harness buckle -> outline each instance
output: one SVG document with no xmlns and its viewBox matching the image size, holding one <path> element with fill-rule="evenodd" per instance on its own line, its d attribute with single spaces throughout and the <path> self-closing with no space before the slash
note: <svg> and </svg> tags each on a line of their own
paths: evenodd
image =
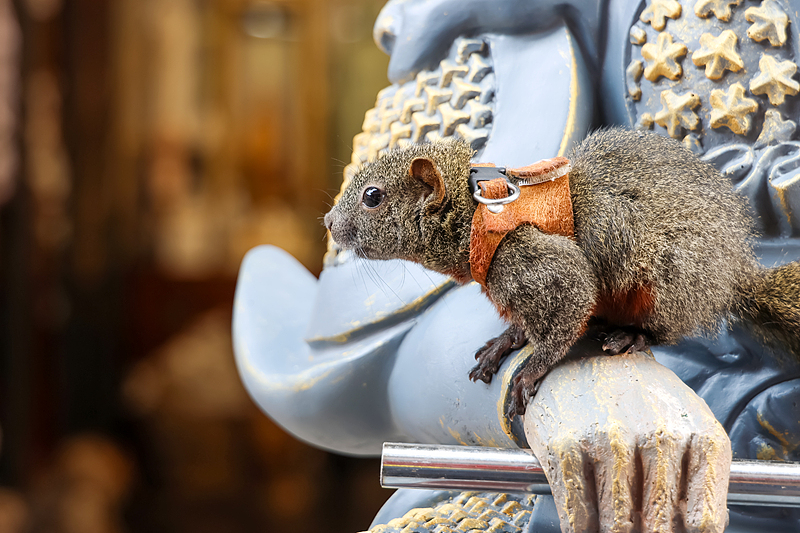
<svg viewBox="0 0 800 533">
<path fill-rule="evenodd" d="M 503 206 L 516 200 L 520 195 L 520 188 L 509 180 L 505 167 L 470 167 L 469 183 L 474 199 L 478 202 L 487 206 L 488 210 L 495 214 L 502 212 L 504 208 Z M 481 193 L 481 189 L 478 184 L 482 181 L 490 181 L 502 177 L 506 182 L 508 187 L 509 193 L 508 197 L 494 199 L 484 198 Z"/>
</svg>

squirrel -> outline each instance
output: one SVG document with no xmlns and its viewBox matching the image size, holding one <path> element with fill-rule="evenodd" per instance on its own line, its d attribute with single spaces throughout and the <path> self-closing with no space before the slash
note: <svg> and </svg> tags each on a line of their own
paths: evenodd
<svg viewBox="0 0 800 533">
<path fill-rule="evenodd" d="M 800 356 L 800 261 L 771 269 L 760 268 L 751 250 L 752 222 L 746 202 L 717 170 L 675 140 L 650 132 L 610 128 L 594 132 L 572 150 L 564 179 L 571 208 L 571 235 L 548 232 L 536 223 L 523 223 L 502 234 L 481 275 L 484 292 L 511 326 L 479 350 L 469 379 L 489 382 L 506 355 L 530 342 L 533 354 L 514 379 L 506 416 L 522 415 L 541 378 L 560 361 L 591 324 L 603 324 L 605 335 L 604 350 L 612 354 L 645 349 L 652 344 L 673 344 L 687 335 L 716 332 L 724 318 L 749 323 L 765 340 L 778 342 Z M 395 149 L 357 171 L 323 221 L 337 244 L 366 259 L 406 259 L 465 283 L 475 280 L 475 213 L 482 208 L 470 185 L 472 148 L 464 141 L 450 140 Z M 520 172 L 507 171 L 509 189 L 525 185 Z"/>
</svg>

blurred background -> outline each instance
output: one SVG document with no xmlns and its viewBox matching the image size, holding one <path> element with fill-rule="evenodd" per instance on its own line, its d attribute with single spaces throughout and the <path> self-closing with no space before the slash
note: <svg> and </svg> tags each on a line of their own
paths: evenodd
<svg viewBox="0 0 800 533">
<path fill-rule="evenodd" d="M 383 0 L 0 0 L 0 432 L 0 532 L 144 532 L 363 531 L 390 492 L 378 487 L 378 461 L 338 457 L 298 443 L 259 412 L 244 392 L 234 366 L 229 332 L 237 268 L 246 250 L 265 242 L 283 247 L 318 275 L 326 245 L 320 219 L 338 188 L 353 139 L 385 78 L 388 59 L 373 44 L 370 32 Z"/>
</svg>

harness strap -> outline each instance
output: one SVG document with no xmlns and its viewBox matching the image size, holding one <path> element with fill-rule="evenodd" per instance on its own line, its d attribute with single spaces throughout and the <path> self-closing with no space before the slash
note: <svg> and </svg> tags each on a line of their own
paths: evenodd
<svg viewBox="0 0 800 533">
<path fill-rule="evenodd" d="M 561 156 L 516 169 L 507 169 L 506 174 L 520 179 L 519 184 L 521 190 L 520 197 L 516 200 L 503 206 L 503 210 L 494 214 L 483 204 L 478 204 L 473 217 L 470 238 L 470 266 L 472 277 L 485 288 L 488 270 L 497 248 L 505 235 L 523 224 L 532 224 L 544 233 L 559 235 L 574 239 L 574 223 L 569 184 L 569 161 Z M 489 199 L 505 198 L 509 195 L 506 178 L 499 177 L 491 180 L 478 182 L 483 197 Z M 490 164 L 482 164 L 479 166 L 495 166 Z"/>
</svg>

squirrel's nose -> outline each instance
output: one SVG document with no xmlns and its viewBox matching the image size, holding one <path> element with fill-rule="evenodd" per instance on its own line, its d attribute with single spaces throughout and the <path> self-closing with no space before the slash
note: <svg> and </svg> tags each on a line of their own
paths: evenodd
<svg viewBox="0 0 800 533">
<path fill-rule="evenodd" d="M 355 241 L 357 233 L 356 229 L 352 222 L 347 216 L 343 216 L 341 212 L 334 208 L 324 216 L 324 225 L 329 231 L 334 241 L 339 245 L 346 248 L 351 247 Z"/>
<path fill-rule="evenodd" d="M 400 26 L 402 18 L 401 10 L 395 1 L 389 1 L 381 11 L 375 23 L 373 30 L 373 38 L 376 44 L 382 51 L 388 55 L 392 54 L 395 42 L 400 30 Z"/>
</svg>

